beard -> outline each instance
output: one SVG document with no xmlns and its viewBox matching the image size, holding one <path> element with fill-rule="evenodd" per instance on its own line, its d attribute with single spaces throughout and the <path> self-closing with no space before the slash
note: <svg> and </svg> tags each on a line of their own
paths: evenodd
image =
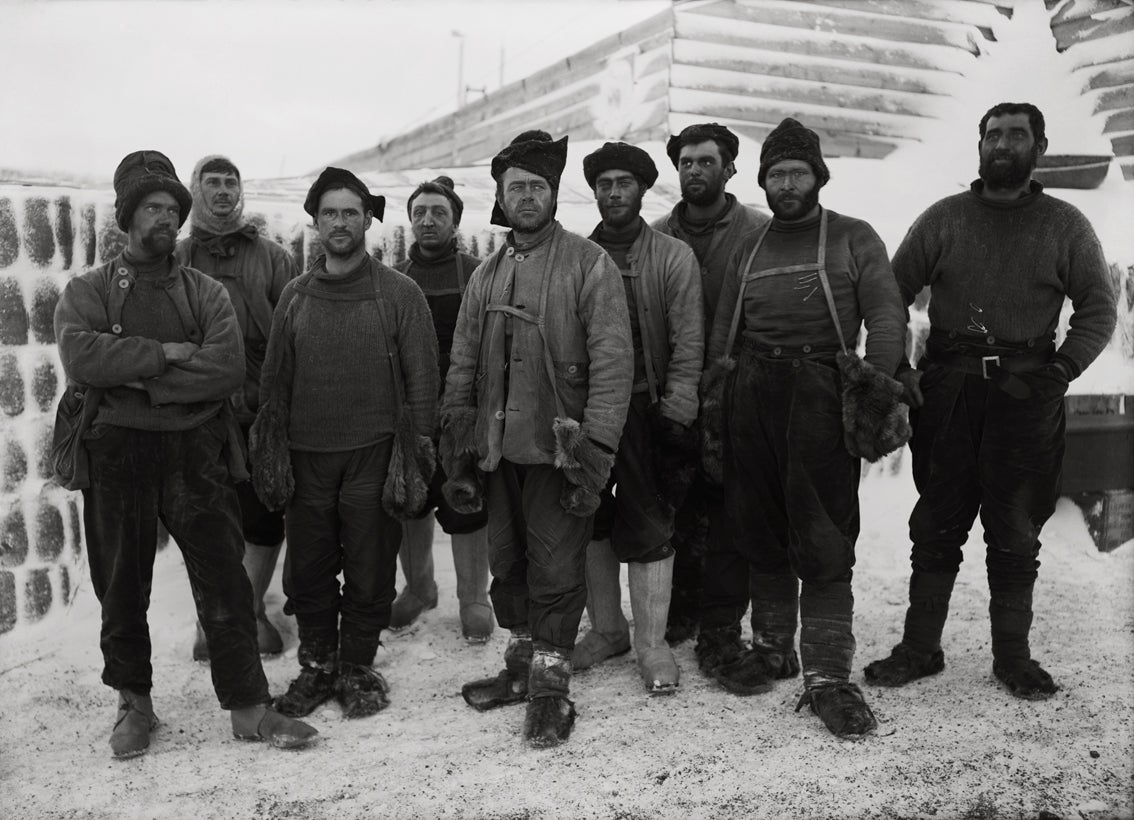
<svg viewBox="0 0 1134 820">
<path fill-rule="evenodd" d="M 816 185 L 806 194 L 793 193 L 788 199 L 781 194 L 774 198 L 771 193 L 766 192 L 766 198 L 769 206 L 776 218 L 782 221 L 793 221 L 803 218 L 813 210 L 818 203 L 820 186 Z"/>
<path fill-rule="evenodd" d="M 724 179 L 719 177 L 715 179 L 701 177 L 695 180 L 685 180 L 681 182 L 681 192 L 683 201 L 689 204 L 700 207 L 706 207 L 715 203 L 724 191 Z M 691 187 L 694 182 L 701 182 L 704 187 Z"/>
<path fill-rule="evenodd" d="M 362 236 L 357 237 L 349 233 L 342 233 L 329 235 L 327 240 L 323 242 L 323 250 L 328 257 L 347 259 L 356 253 L 358 249 L 362 246 L 364 241 Z M 347 244 L 343 245 L 338 248 L 332 246 L 331 241 L 346 237 L 350 240 Z"/>
<path fill-rule="evenodd" d="M 172 253 L 176 240 L 176 231 L 155 228 L 141 237 L 141 248 L 153 256 L 164 256 Z"/>
<path fill-rule="evenodd" d="M 599 210 L 603 223 L 614 229 L 626 228 L 637 220 L 640 214 L 642 201 L 640 196 L 633 200 L 625 200 L 616 204 L 622 206 L 626 206 L 624 210 L 617 213 L 611 213 L 612 209 L 610 205 L 599 204 Z"/>
<path fill-rule="evenodd" d="M 979 171 L 979 176 L 986 185 L 993 188 L 1012 188 L 1023 184 L 1029 179 L 1038 161 L 1038 147 L 1023 157 L 1007 152 L 992 152 L 981 155 Z M 995 163 L 999 159 L 1008 159 L 1008 163 Z"/>
<path fill-rule="evenodd" d="M 547 226 L 554 218 L 555 208 L 554 206 L 547 208 L 541 208 L 535 213 L 521 213 L 518 208 L 514 213 L 505 209 L 505 216 L 512 229 L 521 233 L 532 234 L 538 232 Z"/>
</svg>

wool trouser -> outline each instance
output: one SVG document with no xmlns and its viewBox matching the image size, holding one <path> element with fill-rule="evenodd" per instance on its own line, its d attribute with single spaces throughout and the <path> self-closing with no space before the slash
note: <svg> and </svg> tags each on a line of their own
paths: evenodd
<svg viewBox="0 0 1134 820">
<path fill-rule="evenodd" d="M 368 666 L 373 662 L 381 631 L 389 625 L 391 606 L 395 596 L 396 562 L 402 534 L 401 523 L 383 510 L 381 498 L 392 447 L 392 438 L 386 438 L 374 445 L 342 452 L 291 451 L 296 490 L 285 514 L 288 546 L 282 583 L 288 600 L 283 611 L 296 617 L 302 645 L 305 641 L 334 647 L 333 637 L 337 625 L 341 662 Z M 338 579 L 340 571 L 344 577 L 341 589 Z"/>
<path fill-rule="evenodd" d="M 90 487 L 83 490 L 88 559 L 94 591 L 102 606 L 101 646 L 104 658 L 103 683 L 114 688 L 147 695 L 152 689 L 151 643 L 147 620 L 159 521 L 163 523 L 183 553 L 198 617 L 208 641 L 214 690 L 223 709 L 234 709 L 269 702 L 267 682 L 259 659 L 251 587 L 242 565 L 244 549 L 239 503 L 222 452 L 226 436 L 226 425 L 216 417 L 194 429 L 177 432 L 146 431 L 109 425 L 94 425 L 85 439 L 90 465 Z"/>
<path fill-rule="evenodd" d="M 955 575 L 963 559 L 962 550 L 978 512 L 984 529 L 994 652 L 998 657 L 1027 657 L 1027 633 L 1030 626 L 1032 589 L 1038 573 L 1039 531 L 1052 514 L 1059 494 L 1065 434 L 1064 382 L 1039 371 L 1014 374 L 1031 392 L 1026 398 L 1015 397 L 981 376 L 923 362 L 922 391 L 926 401 L 912 416 L 913 475 L 920 496 L 909 519 L 914 574 Z"/>
<path fill-rule="evenodd" d="M 496 470 L 487 475 L 486 502 L 488 509 L 487 535 L 490 549 L 490 567 L 493 578 L 490 593 L 499 626 L 512 630 L 530 628 L 534 648 L 569 654 L 574 646 L 586 600 L 585 571 L 586 549 L 593 531 L 593 516 L 583 518 L 566 513 L 560 501 L 566 480 L 562 472 L 548 464 L 519 465 L 502 459 Z"/>
<path fill-rule="evenodd" d="M 636 562 L 647 563 L 663 560 L 674 554 L 670 543 L 674 527 L 674 511 L 662 502 L 659 496 L 652 453 L 653 435 L 647 412 L 650 403 L 647 391 L 632 395 L 625 424 L 612 471 L 612 484 L 616 483 L 616 495 L 612 495 L 609 485 L 595 517 L 593 538 L 597 540 L 610 539 L 613 552 L 620 562 Z"/>
<path fill-rule="evenodd" d="M 753 598 L 783 601 L 794 598 L 794 588 L 784 577 L 793 573 L 806 586 L 850 582 L 855 560 L 854 549 L 859 530 L 858 486 L 861 463 L 844 448 L 840 379 L 833 359 L 793 358 L 772 359 L 743 350 L 725 385 L 722 426 L 725 508 L 731 528 L 706 560 L 704 629 L 737 625 L 749 604 L 750 582 L 758 586 L 762 576 L 775 578 L 775 589 L 751 591 Z"/>
</svg>

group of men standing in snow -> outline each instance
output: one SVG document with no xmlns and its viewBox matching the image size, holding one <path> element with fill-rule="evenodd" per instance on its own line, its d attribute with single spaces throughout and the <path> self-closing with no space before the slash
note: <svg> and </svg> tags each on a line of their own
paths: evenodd
<svg viewBox="0 0 1134 820">
<path fill-rule="evenodd" d="M 869 223 L 822 207 L 819 193 L 830 177 L 817 134 L 789 117 L 764 138 L 757 172 L 772 218 L 727 194 L 740 142 L 715 122 L 690 126 L 667 142 L 683 198 L 653 226 L 639 212 L 659 172 L 646 151 L 609 142 L 582 160 L 602 220 L 587 239 L 568 231 L 554 218 L 568 142 L 534 130 L 519 135 L 491 161 L 496 193 L 493 222 L 509 229 L 502 245 L 484 262 L 463 254 L 456 245 L 463 204 L 448 177 L 421 184 L 406 203 L 415 241 L 398 273 L 366 253 L 365 233 L 386 203 L 348 170 L 326 168 L 305 198 L 324 253 L 299 277 L 285 253 L 243 221 L 240 171 L 223 156 L 202 159 L 186 191 L 166 157 L 150 150 L 126 156 L 115 175 L 116 215 L 130 242 L 118 258 L 69 282 L 55 315 L 60 354 L 71 385 L 102 398 L 83 440 L 90 466 L 84 513 L 92 578 L 103 609 L 104 682 L 120 692 L 111 749 L 121 758 L 144 753 L 155 725 L 146 615 L 158 518 L 184 552 L 201 628 L 196 652 L 210 657 L 214 684 L 237 736 L 295 748 L 318 734 L 300 719 L 335 697 L 347 718 L 373 715 L 388 705 L 388 684 L 372 666 L 382 630 L 410 623 L 437 600 L 431 554 L 434 517 L 452 537 L 462 631 L 469 642 L 487 641 L 495 623 L 508 632 L 503 671 L 463 686 L 464 700 L 479 711 L 526 701 L 523 737 L 537 748 L 566 741 L 576 716 L 569 692 L 572 674 L 634 648 L 644 686 L 655 695 L 675 692 L 680 674 L 669 644 L 696 636 L 698 667 L 731 693 L 753 695 L 803 671 L 801 700 L 839 737 L 861 737 L 878 724 L 851 672 L 854 651 L 852 574 L 859 527 L 859 458 L 848 449 L 846 426 L 876 410 L 845 398 L 846 362 L 866 328 L 864 364 L 877 386 L 909 403 L 917 503 L 910 520 L 913 570 L 903 637 L 890 656 L 864 668 L 867 682 L 896 687 L 943 669 L 941 636 L 964 542 L 979 511 L 986 538 L 994 675 L 1018 698 L 1047 698 L 1058 688 L 1028 650 L 1040 531 L 1058 496 L 1067 385 L 1102 351 L 1115 326 L 1115 298 L 1100 245 L 1085 217 L 1030 178 L 1046 142 L 1043 115 L 1031 104 L 1003 103 L 980 121 L 980 176 L 969 191 L 940 200 L 916 220 L 892 260 Z M 298 621 L 300 673 L 285 693 L 270 701 L 257 653 L 278 653 L 281 639 L 264 615 L 262 598 L 286 532 L 285 611 Z M 930 337 L 916 369 L 906 359 L 907 308 L 924 287 L 930 287 Z M 1071 329 L 1056 350 L 1055 333 L 1064 297 L 1072 301 Z M 634 636 L 622 612 L 620 566 L 626 563 Z M 399 545 L 408 585 L 394 598 Z M 173 246 L 192 204 L 190 236 Z M 741 620 L 750 609 L 752 639 L 743 642 Z M 591 630 L 575 641 L 586 608 Z"/>
</svg>

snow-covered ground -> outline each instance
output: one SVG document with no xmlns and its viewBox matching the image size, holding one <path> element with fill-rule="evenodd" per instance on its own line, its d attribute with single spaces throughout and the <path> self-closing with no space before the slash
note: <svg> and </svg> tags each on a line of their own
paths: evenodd
<svg viewBox="0 0 1134 820">
<path fill-rule="evenodd" d="M 898 690 L 864 687 L 882 726 L 877 736 L 858 742 L 838 741 L 806 710 L 793 712 L 801 681 L 783 681 L 769 694 L 742 699 L 725 692 L 698 673 L 691 641 L 677 648 L 683 687 L 672 698 L 649 698 L 641 687 L 632 653 L 574 678 L 572 689 L 579 715 L 572 738 L 558 750 L 530 751 L 519 738 L 523 707 L 477 714 L 458 695 L 462 682 L 496 672 L 506 638 L 498 633 L 486 647 L 468 648 L 460 637 L 448 540 L 439 535 L 435 550 L 441 604 L 408 630 L 387 634 L 376 665 L 392 684 L 391 708 L 372 718 L 348 723 L 330 704 L 311 716 L 323 742 L 310 750 L 288 753 L 234 740 L 212 693 L 207 669 L 189 660 L 194 631 L 191 597 L 181 557 L 173 546 L 159 556 L 149 620 L 154 640 L 155 708 L 162 721 L 148 755 L 132 761 L 113 761 L 107 745 L 116 696 L 99 682 L 98 606 L 85 580 L 70 612 L 6 637 L 0 645 L 0 777 L 4 817 L 17 818 L 633 818 L 1117 818 L 1134 816 L 1134 595 L 1134 541 L 1107 555 L 1095 550 L 1076 507 L 1064 499 L 1044 530 L 1032 647 L 1063 689 L 1051 701 L 1033 703 L 1016 700 L 997 685 L 992 675 L 980 526 L 970 540 L 944 638 L 947 666 L 942 674 Z M 855 582 L 857 654 L 853 679 L 861 683 L 861 666 L 887 652 L 900 636 L 908 573 L 906 518 L 915 497 L 908 476 L 872 476 L 863 485 L 863 524 Z M 285 634 L 286 654 L 264 663 L 273 692 L 281 692 L 296 671 L 294 620 L 281 614 L 279 579 L 268 595 L 269 615 Z"/>
</svg>

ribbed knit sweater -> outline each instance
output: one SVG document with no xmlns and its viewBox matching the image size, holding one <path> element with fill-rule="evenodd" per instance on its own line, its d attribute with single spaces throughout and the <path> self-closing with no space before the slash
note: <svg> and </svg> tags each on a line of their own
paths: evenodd
<svg viewBox="0 0 1134 820">
<path fill-rule="evenodd" d="M 975 181 L 969 191 L 939 200 L 916 219 L 894 256 L 892 266 L 907 307 L 924 287 L 930 287 L 929 319 L 932 327 L 940 331 L 983 336 L 993 345 L 998 341 L 1014 343 L 1053 339 L 1065 297 L 1070 298 L 1073 308 L 1068 332 L 1057 353 L 1077 376 L 1096 358 L 1110 340 L 1116 321 L 1116 301 L 1103 250 L 1087 218 L 1073 205 L 1043 193 L 1042 185 L 1033 181 L 1030 193 L 1016 200 L 1004 202 L 983 198 L 981 181 Z"/>
<path fill-rule="evenodd" d="M 275 311 L 261 386 L 261 407 L 280 393 L 289 409 L 289 446 L 300 451 L 336 452 L 368 447 L 394 432 L 398 409 L 386 338 L 382 337 L 373 281 L 375 271 L 387 310 L 385 321 L 387 333 L 395 335 L 405 397 L 419 435 L 433 434 L 439 389 L 436 339 L 424 295 L 410 279 L 367 256 L 356 269 L 340 277 L 329 274 L 322 260 L 308 273 L 287 284 Z"/>
</svg>

